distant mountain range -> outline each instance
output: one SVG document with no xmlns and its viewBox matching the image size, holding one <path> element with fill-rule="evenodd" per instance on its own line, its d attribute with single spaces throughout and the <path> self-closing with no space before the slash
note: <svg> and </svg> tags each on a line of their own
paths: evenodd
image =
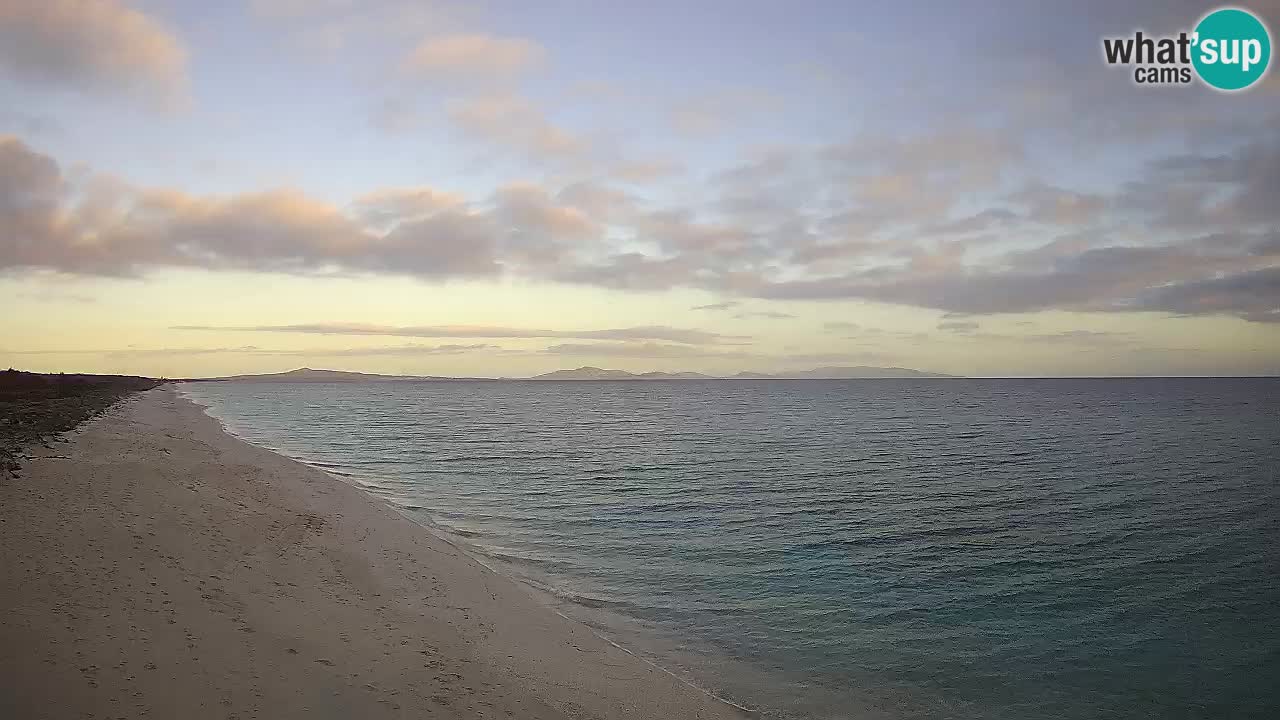
<svg viewBox="0 0 1280 720">
<path fill-rule="evenodd" d="M 415 380 L 420 381 L 439 381 L 461 379 L 466 379 L 434 376 L 406 376 L 371 374 L 367 373 L 300 368 L 286 372 L 262 374 L 250 374 L 220 377 L 187 379 L 183 382 L 206 382 L 225 381 L 250 382 L 330 383 Z"/>
<path fill-rule="evenodd" d="M 633 373 L 626 371 L 585 366 L 580 368 L 554 371 L 529 378 L 500 378 L 506 380 L 552 381 L 609 381 L 775 379 L 861 379 L 884 378 L 940 378 L 953 376 L 910 369 L 863 366 L 843 367 L 827 367 L 772 374 L 752 372 L 743 372 L 730 376 L 714 376 L 696 372 L 661 372 Z M 301 368 L 285 372 L 188 379 L 184 382 L 259 382 L 328 383 L 400 381 L 435 381 L 496 380 L 492 378 L 396 375 L 385 375 L 354 372 Z"/>
</svg>

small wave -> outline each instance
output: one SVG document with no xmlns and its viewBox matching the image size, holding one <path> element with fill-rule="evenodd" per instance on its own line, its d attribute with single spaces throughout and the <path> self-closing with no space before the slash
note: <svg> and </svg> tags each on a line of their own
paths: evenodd
<svg viewBox="0 0 1280 720">
<path fill-rule="evenodd" d="M 477 544 L 472 544 L 473 549 L 487 557 L 509 563 L 535 566 L 551 564 L 552 560 L 522 553 L 514 550 Z"/>
<path fill-rule="evenodd" d="M 312 460 L 306 463 L 326 470 L 347 467 L 342 464 L 324 461 Z"/>
<path fill-rule="evenodd" d="M 560 598 L 569 602 L 586 607 L 593 608 L 612 608 L 619 609 L 632 607 L 631 603 L 625 601 L 602 598 L 588 595 L 568 592 L 555 593 Z"/>
</svg>

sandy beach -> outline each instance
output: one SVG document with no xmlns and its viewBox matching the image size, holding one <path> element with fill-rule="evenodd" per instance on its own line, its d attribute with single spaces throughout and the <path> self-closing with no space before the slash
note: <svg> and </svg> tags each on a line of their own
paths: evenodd
<svg viewBox="0 0 1280 720">
<path fill-rule="evenodd" d="M 231 437 L 195 405 L 165 386 L 134 397 L 66 435 L 67 442 L 33 450 L 20 476 L 0 485 L 0 718 L 731 718 L 744 713 L 644 662 L 544 607 L 520 585 L 494 573 L 374 498 L 326 474 Z"/>
</svg>

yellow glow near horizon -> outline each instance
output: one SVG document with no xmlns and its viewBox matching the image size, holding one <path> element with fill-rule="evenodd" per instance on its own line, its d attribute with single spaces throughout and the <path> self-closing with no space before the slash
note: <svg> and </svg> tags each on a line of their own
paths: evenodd
<svg viewBox="0 0 1280 720">
<path fill-rule="evenodd" d="M 939 312 L 860 302 L 768 302 L 745 300 L 730 310 L 692 310 L 718 298 L 698 291 L 632 293 L 559 285 L 516 282 L 457 282 L 435 285 L 404 278 L 326 278 L 173 270 L 142 279 L 26 277 L 0 280 L 0 301 L 8 310 L 0 324 L 0 364 L 32 370 L 126 373 L 178 377 L 281 371 L 303 366 L 385 373 L 493 376 L 521 376 L 587 364 L 639 372 L 693 370 L 724 375 L 743 370 L 773 371 L 830 365 L 889 365 L 966 375 L 1044 375 L 1262 373 L 1273 371 L 1280 352 L 1280 333 L 1268 325 L 1224 318 L 1167 319 L 1153 324 L 1150 315 L 1063 312 L 965 318 L 978 326 L 969 332 L 939 331 Z M 419 326 L 459 325 L 570 331 L 663 325 L 751 338 L 700 346 L 657 343 L 690 349 L 690 356 L 638 357 L 609 354 L 548 354 L 545 349 L 558 345 L 632 347 L 645 344 L 568 338 L 436 338 L 174 329 L 185 324 L 220 327 L 315 324 L 324 323 Z M 479 344 L 495 347 L 455 354 L 394 354 L 385 348 Z M 748 315 L 766 311 L 794 316 L 778 319 Z"/>
</svg>

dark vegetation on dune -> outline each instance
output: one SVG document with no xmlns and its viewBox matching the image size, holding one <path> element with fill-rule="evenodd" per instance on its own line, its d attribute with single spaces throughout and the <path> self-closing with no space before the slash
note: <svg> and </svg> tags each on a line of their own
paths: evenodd
<svg viewBox="0 0 1280 720">
<path fill-rule="evenodd" d="M 164 382 L 156 379 L 127 376 L 58 374 L 37 374 L 10 369 L 0 373 L 0 477 L 11 474 L 16 475 L 19 469 L 18 456 L 23 448 L 38 443 L 46 443 L 50 437 L 73 428 L 83 421 L 100 414 L 115 403 L 135 392 L 152 389 Z"/>
</svg>

